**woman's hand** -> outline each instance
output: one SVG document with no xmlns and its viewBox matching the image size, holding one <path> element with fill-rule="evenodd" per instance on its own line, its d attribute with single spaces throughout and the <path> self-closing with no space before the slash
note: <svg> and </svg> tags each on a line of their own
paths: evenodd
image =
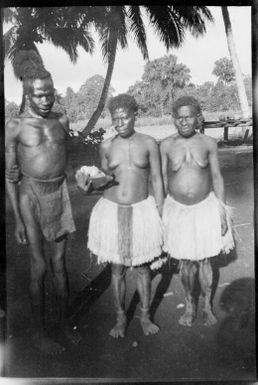
<svg viewBox="0 0 258 385">
<path fill-rule="evenodd" d="M 92 189 L 92 181 L 88 175 L 79 170 L 78 169 L 75 175 L 76 183 L 77 181 L 77 186 L 86 193 L 90 193 Z"/>
</svg>

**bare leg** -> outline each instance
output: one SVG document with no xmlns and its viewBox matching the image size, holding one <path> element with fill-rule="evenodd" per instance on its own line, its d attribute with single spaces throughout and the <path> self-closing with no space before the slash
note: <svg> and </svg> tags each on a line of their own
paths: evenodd
<svg viewBox="0 0 258 385">
<path fill-rule="evenodd" d="M 205 319 L 205 323 L 203 323 L 207 326 L 211 326 L 215 324 L 216 324 L 217 320 L 214 315 L 212 311 L 211 300 L 212 285 L 213 279 L 213 273 L 209 257 L 199 262 L 200 263 L 199 272 L 199 280 L 201 288 L 202 294 L 204 297 L 204 306 L 203 310 Z"/>
<path fill-rule="evenodd" d="M 196 276 L 198 269 L 196 263 L 188 260 L 181 262 L 181 270 L 180 268 L 181 279 L 185 292 L 186 309 L 184 314 L 180 317 L 179 321 L 178 321 L 180 325 L 192 327 L 192 323 L 196 316 L 196 309 L 195 300 L 193 295 L 194 291 Z"/>
<path fill-rule="evenodd" d="M 126 269 L 123 265 L 113 264 L 112 267 L 112 278 L 114 295 L 114 299 L 116 311 L 117 320 L 115 326 L 111 330 L 109 334 L 115 338 L 121 337 L 123 338 L 125 334 L 126 324 L 126 317 L 124 309 L 125 303 L 125 294 L 126 290 L 125 277 Z"/>
<path fill-rule="evenodd" d="M 149 265 L 143 265 L 145 266 L 136 267 L 137 275 L 137 287 L 140 298 L 141 304 L 141 313 L 140 320 L 143 331 L 145 335 L 154 334 L 158 333 L 160 327 L 151 322 L 149 313 L 150 301 L 151 284 L 150 273 L 150 269 Z"/>
<path fill-rule="evenodd" d="M 47 335 L 44 329 L 44 278 L 46 270 L 46 264 L 44 259 L 43 240 L 41 232 L 33 216 L 29 200 L 24 196 L 20 205 L 23 218 L 26 227 L 27 235 L 30 245 L 31 250 L 30 267 L 30 293 L 33 317 L 34 324 L 33 339 L 35 346 L 42 352 L 48 354 L 59 354 L 63 352 L 65 348 L 50 339 Z"/>
<path fill-rule="evenodd" d="M 63 237 L 60 241 L 53 242 L 52 246 L 53 248 L 53 255 L 51 261 L 51 265 L 53 273 L 55 290 L 56 291 L 57 301 L 59 308 L 59 316 L 62 330 L 68 339 L 73 343 L 79 343 L 82 338 L 79 332 L 75 329 L 68 323 L 68 316 L 67 312 L 68 306 L 68 280 L 67 271 L 65 265 L 65 255 L 67 243 L 67 237 Z"/>
</svg>

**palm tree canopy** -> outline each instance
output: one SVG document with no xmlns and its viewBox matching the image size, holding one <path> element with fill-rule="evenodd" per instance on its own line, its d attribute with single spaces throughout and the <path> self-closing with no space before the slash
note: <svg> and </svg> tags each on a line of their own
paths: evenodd
<svg viewBox="0 0 258 385">
<path fill-rule="evenodd" d="M 94 42 L 89 32 L 90 27 L 94 26 L 98 33 L 104 60 L 108 61 L 113 49 L 112 41 L 117 38 L 118 45 L 123 49 L 128 46 L 128 36 L 132 36 L 145 59 L 149 59 L 146 38 L 146 29 L 144 23 L 143 12 L 147 17 L 148 21 L 167 48 L 178 47 L 183 43 L 187 29 L 195 36 L 206 32 L 205 21 L 214 21 L 211 13 L 206 6 L 178 6 L 174 5 L 146 6 L 125 5 L 121 6 L 92 6 L 58 7 L 28 7 L 4 8 L 4 22 L 13 22 L 13 26 L 4 34 L 5 57 L 9 58 L 12 62 L 17 52 L 24 49 L 33 50 L 39 54 L 36 44 L 45 41 L 50 41 L 56 46 L 64 49 L 74 64 L 78 57 L 77 46 L 82 46 L 86 52 L 92 53 L 94 48 Z"/>
<path fill-rule="evenodd" d="M 64 11 L 70 11 L 64 7 L 59 7 L 49 8 L 43 7 L 39 8 L 27 7 L 18 7 L 13 9 L 9 8 L 5 8 L 4 19 L 5 22 L 11 22 L 13 25 L 4 35 L 5 58 L 9 58 L 12 64 L 18 52 L 22 50 L 32 50 L 39 54 L 36 44 L 45 41 L 51 41 L 55 46 L 60 47 L 65 50 L 74 64 L 78 57 L 78 46 L 82 46 L 86 52 L 92 53 L 94 48 L 94 42 L 87 28 L 82 29 L 77 19 L 71 19 L 65 17 Z"/>
<path fill-rule="evenodd" d="M 72 62 L 76 62 L 78 55 L 77 49 L 80 44 L 86 52 L 92 53 L 94 48 L 94 42 L 89 32 L 90 28 L 94 27 L 98 34 L 104 60 L 108 63 L 106 79 L 97 109 L 88 123 L 85 133 L 93 128 L 105 105 L 114 65 L 117 47 L 124 49 L 128 46 L 128 36 L 132 37 L 141 51 L 144 59 L 149 59 L 147 44 L 146 32 L 143 13 L 167 49 L 180 46 L 185 38 L 185 31 L 189 30 L 193 35 L 197 36 L 206 32 L 205 21 L 213 21 L 213 17 L 206 6 L 186 6 L 168 5 L 152 6 L 146 5 L 140 6 L 128 5 L 116 6 L 87 6 L 38 8 L 34 7 L 18 7 L 14 9 L 8 8 L 5 13 L 4 20 L 13 22 L 13 27 L 4 35 L 5 55 L 13 62 L 14 58 L 18 51 L 23 49 L 34 50 L 39 55 L 36 44 L 47 40 L 64 49 L 68 54 Z"/>
<path fill-rule="evenodd" d="M 84 21 L 89 22 L 88 16 L 93 17 L 91 21 L 99 34 L 103 56 L 108 63 L 106 78 L 103 88 L 98 107 L 88 122 L 83 132 L 85 136 L 92 130 L 103 110 L 107 97 L 116 55 L 117 47 L 126 48 L 128 35 L 132 37 L 141 51 L 144 59 L 149 59 L 147 44 L 146 31 L 144 21 L 146 19 L 153 28 L 167 49 L 174 47 L 179 47 L 183 42 L 185 38 L 185 31 L 188 29 L 195 37 L 206 32 L 205 21 L 214 21 L 211 13 L 206 6 L 175 6 L 171 5 L 151 6 L 123 6 L 86 7 L 88 14 Z M 147 15 L 144 20 L 143 14 Z M 83 12 L 83 6 L 81 11 Z"/>
<path fill-rule="evenodd" d="M 80 12 L 85 12 L 85 8 L 87 8 L 83 25 L 89 23 L 89 19 L 94 24 L 99 34 L 102 48 L 103 57 L 108 59 L 110 46 L 109 39 L 112 35 L 112 31 L 116 33 L 119 45 L 122 49 L 127 47 L 127 43 L 128 35 L 132 37 L 141 51 L 144 59 L 149 59 L 148 53 L 146 31 L 143 14 L 145 14 L 150 24 L 160 39 L 165 45 L 167 49 L 174 47 L 178 47 L 183 43 L 185 36 L 185 31 L 188 29 L 195 37 L 206 32 L 205 22 L 214 20 L 211 13 L 207 7 L 203 6 L 176 6 L 172 5 L 150 6 L 141 6 L 125 5 L 123 6 L 109 6 L 81 7 Z"/>
</svg>

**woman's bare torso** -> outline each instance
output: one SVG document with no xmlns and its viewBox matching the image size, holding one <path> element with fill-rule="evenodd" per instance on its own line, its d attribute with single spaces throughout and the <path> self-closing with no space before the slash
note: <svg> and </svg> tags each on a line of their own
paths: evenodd
<svg viewBox="0 0 258 385">
<path fill-rule="evenodd" d="M 194 136 L 186 139 L 177 136 L 173 141 L 168 154 L 168 193 L 181 203 L 189 205 L 197 203 L 205 199 L 211 189 L 211 180 L 208 155 L 208 150 L 204 140 L 198 133 Z"/>
<path fill-rule="evenodd" d="M 149 164 L 149 153 L 143 136 L 137 134 L 130 138 L 124 139 L 116 137 L 112 140 L 106 155 L 107 158 L 108 170 L 113 173 L 118 184 L 104 191 L 104 197 L 119 204 L 129 205 L 138 202 L 147 198 L 149 193 L 149 185 L 148 187 L 150 169 Z"/>
</svg>

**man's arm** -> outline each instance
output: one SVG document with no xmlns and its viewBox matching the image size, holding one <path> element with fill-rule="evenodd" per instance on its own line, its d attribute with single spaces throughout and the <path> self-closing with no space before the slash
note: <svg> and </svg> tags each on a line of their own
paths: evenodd
<svg viewBox="0 0 258 385">
<path fill-rule="evenodd" d="M 7 172 L 10 172 L 13 166 L 17 164 L 17 144 L 18 140 L 17 140 L 19 132 L 19 122 L 15 121 L 16 120 L 12 120 L 6 124 L 6 129 L 5 136 L 6 144 L 5 148 L 6 160 L 6 166 Z M 16 238 L 19 243 L 26 244 L 27 240 L 25 228 L 21 215 L 18 200 L 18 188 L 17 183 L 13 183 L 13 182 L 6 178 L 6 185 L 8 194 L 10 199 L 14 214 L 16 226 L 15 233 Z"/>
<path fill-rule="evenodd" d="M 165 140 L 161 142 L 160 147 L 161 160 L 162 170 L 162 174 L 164 186 L 164 191 L 166 197 L 168 190 L 168 184 L 167 165 L 168 161 L 167 154 L 167 141 Z"/>
<path fill-rule="evenodd" d="M 59 121 L 62 125 L 65 131 L 65 132 L 69 134 L 70 125 L 68 117 L 64 114 L 63 114 L 59 117 L 58 121 L 59 119 Z"/>
<path fill-rule="evenodd" d="M 150 162 L 151 180 L 153 188 L 154 197 L 157 205 L 158 210 L 160 215 L 162 215 L 162 211 L 164 199 L 164 194 L 163 183 L 162 179 L 161 168 L 160 153 L 158 145 L 154 139 L 151 139 L 149 143 L 149 160 Z"/>
</svg>

